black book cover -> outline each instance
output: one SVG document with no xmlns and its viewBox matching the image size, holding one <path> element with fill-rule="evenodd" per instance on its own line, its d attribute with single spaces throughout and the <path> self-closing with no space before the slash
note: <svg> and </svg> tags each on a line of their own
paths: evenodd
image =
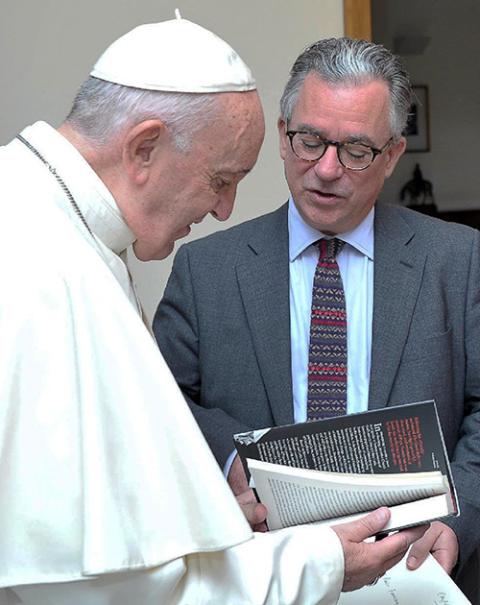
<svg viewBox="0 0 480 605">
<path fill-rule="evenodd" d="M 289 466 L 335 472 L 366 474 L 371 473 L 378 474 L 433 471 L 438 470 L 448 478 L 455 506 L 458 512 L 458 505 L 435 403 L 431 400 L 389 407 L 322 420 L 256 430 L 234 435 L 234 442 L 248 478 L 247 458 Z"/>
</svg>

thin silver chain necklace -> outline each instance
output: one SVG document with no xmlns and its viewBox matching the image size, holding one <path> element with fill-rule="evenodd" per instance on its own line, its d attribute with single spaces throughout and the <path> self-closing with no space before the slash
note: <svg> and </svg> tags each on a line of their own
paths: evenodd
<svg viewBox="0 0 480 605">
<path fill-rule="evenodd" d="M 49 163 L 35 147 L 20 134 L 16 134 L 16 138 L 24 144 L 49 170 L 50 172 L 55 178 L 67 197 L 73 209 L 94 240 L 94 236 L 87 222 L 69 189 L 54 167 Z"/>
<path fill-rule="evenodd" d="M 48 168 L 50 172 L 55 178 L 67 197 L 78 217 L 81 221 L 92 237 L 102 256 L 108 264 L 108 260 L 107 260 L 87 222 L 71 193 L 67 186 L 56 170 L 42 155 L 34 146 L 21 135 L 17 133 L 16 137 Z M 134 288 L 132 279 L 130 274 L 127 270 L 133 295 L 136 302 L 138 312 L 141 316 L 144 323 L 153 337 L 153 333 L 150 327 L 150 325 L 144 313 L 142 306 Z"/>
</svg>

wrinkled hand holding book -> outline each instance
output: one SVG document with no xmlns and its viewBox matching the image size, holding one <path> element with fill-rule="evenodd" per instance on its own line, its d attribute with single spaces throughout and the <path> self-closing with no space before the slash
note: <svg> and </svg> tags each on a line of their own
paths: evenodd
<svg viewBox="0 0 480 605">
<path fill-rule="evenodd" d="M 387 508 L 383 507 L 353 522 L 337 525 L 332 527 L 341 541 L 344 552 L 345 561 L 344 565 L 345 569 L 343 591 L 350 591 L 358 589 L 364 586 L 373 584 L 391 568 L 399 562 L 404 556 L 411 544 L 420 538 L 428 528 L 428 525 L 419 526 L 391 534 L 379 541 L 364 541 L 371 536 L 379 533 L 386 525 L 391 515 Z"/>
</svg>

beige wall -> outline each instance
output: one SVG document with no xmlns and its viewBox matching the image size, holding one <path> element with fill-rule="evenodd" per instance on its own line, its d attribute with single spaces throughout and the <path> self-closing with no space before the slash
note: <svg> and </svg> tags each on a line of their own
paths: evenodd
<svg viewBox="0 0 480 605">
<path fill-rule="evenodd" d="M 245 0 L 241 3 L 231 0 L 84 0 L 77 2 L 70 0 L 1 0 L 0 31 L 0 144 L 5 143 L 27 124 L 42 118 L 56 127 L 65 116 L 77 87 L 86 76 L 92 64 L 107 44 L 137 24 L 173 18 L 174 8 L 178 6 L 183 16 L 211 29 L 231 43 L 253 70 L 265 108 L 267 127 L 266 139 L 256 170 L 240 185 L 235 212 L 228 223 L 219 223 L 210 218 L 194 228 L 189 238 L 193 239 L 273 209 L 286 199 L 287 191 L 277 151 L 276 123 L 279 97 L 291 63 L 305 45 L 321 37 L 343 34 L 343 0 Z M 171 258 L 163 262 L 141 263 L 131 259 L 132 272 L 147 313 L 151 318 L 171 268 Z"/>
</svg>

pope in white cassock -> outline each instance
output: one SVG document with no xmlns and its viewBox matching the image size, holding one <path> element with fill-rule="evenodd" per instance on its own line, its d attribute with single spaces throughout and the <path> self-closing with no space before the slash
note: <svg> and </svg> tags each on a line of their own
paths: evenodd
<svg viewBox="0 0 480 605">
<path fill-rule="evenodd" d="M 68 119 L 57 129 L 38 121 L 0 150 L 2 292 L 0 306 L 0 603 L 33 605 L 284 604 L 335 604 L 341 592 L 367 584 L 400 559 L 421 530 L 410 530 L 368 545 L 362 539 L 384 526 L 389 512 L 382 508 L 359 522 L 331 529 L 309 526 L 269 533 L 253 533 L 228 488 L 145 324 L 123 258 L 130 244 L 141 260 L 165 258 L 175 242 L 208 213 L 224 221 L 232 210 L 237 184 L 255 163 L 264 134 L 263 115 L 251 73 L 231 47 L 210 32 L 178 16 L 176 20 L 138 27 L 107 49 L 80 90 Z M 248 513 L 258 520 L 263 508 L 259 505 Z"/>
</svg>

